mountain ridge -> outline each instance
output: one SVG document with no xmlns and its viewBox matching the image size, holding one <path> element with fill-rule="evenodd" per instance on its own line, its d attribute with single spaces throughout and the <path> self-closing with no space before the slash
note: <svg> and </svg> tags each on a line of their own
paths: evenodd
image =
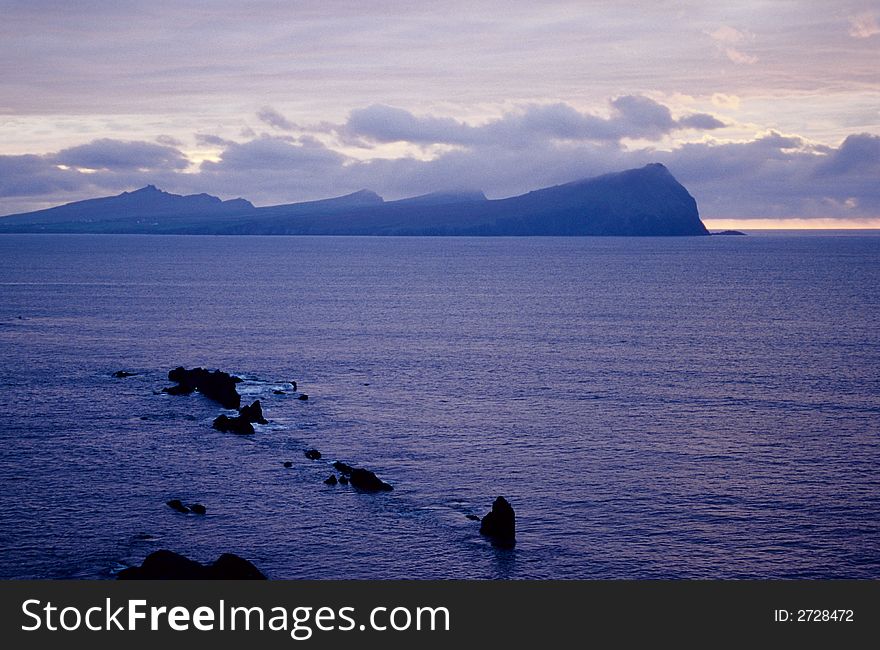
<svg viewBox="0 0 880 650">
<path fill-rule="evenodd" d="M 66 232 L 188 234 L 375 235 L 583 236 L 588 235 L 653 236 L 709 235 L 697 210 L 696 201 L 663 164 L 653 163 L 646 166 L 533 190 L 513 197 L 490 200 L 479 190 L 441 191 L 388 202 L 374 192 L 365 189 L 342 196 L 306 202 L 259 207 L 242 198 L 224 201 L 208 194 L 180 195 L 165 192 L 152 185 L 114 196 L 83 200 L 29 213 L 0 217 L 0 232 Z"/>
</svg>

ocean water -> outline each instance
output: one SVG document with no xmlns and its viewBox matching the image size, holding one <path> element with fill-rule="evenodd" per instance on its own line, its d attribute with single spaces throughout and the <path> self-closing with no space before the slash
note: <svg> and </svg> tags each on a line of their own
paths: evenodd
<svg viewBox="0 0 880 650">
<path fill-rule="evenodd" d="M 227 551 L 244 556 L 274 578 L 880 578 L 880 235 L 754 234 L 748 237 L 676 238 L 344 238 L 7 235 L 0 236 L 0 488 L 0 578 L 106 578 L 162 547 L 208 562 Z M 245 399 L 261 398 L 269 423 L 248 438 L 217 432 L 209 425 L 223 409 L 199 395 L 160 395 L 168 370 L 180 365 L 219 368 L 242 376 Z M 516 550 L 493 549 L 466 514 L 485 515 L 496 495 L 506 495 L 517 512 Z M 376 496 L 322 483 L 334 459 L 369 467 L 396 489 Z M 171 497 L 207 505 L 207 516 L 180 515 L 164 505 Z M 311 398 L 305 403 L 289 393 L 291 379 Z M 319 462 L 302 456 L 312 446 L 325 455 Z M 120 369 L 140 374 L 121 380 L 110 375 Z"/>
</svg>

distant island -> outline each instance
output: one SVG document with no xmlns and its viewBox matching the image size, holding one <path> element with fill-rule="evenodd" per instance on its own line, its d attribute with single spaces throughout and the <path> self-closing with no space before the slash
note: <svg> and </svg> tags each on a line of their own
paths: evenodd
<svg viewBox="0 0 880 650">
<path fill-rule="evenodd" d="M 339 198 L 258 208 L 242 198 L 225 201 L 206 194 L 182 196 L 161 191 L 153 185 L 114 196 L 80 201 L 34 212 L 0 217 L 0 233 L 92 233 L 297 235 L 453 236 L 701 236 L 710 234 L 699 217 L 696 201 L 662 164 L 655 163 L 639 168 L 541 189 L 510 198 L 489 201 L 481 191 L 441 192 L 387 202 L 374 192 L 363 190 Z"/>
<path fill-rule="evenodd" d="M 744 236 L 747 234 L 740 231 L 734 230 L 726 230 L 718 232 L 712 233 L 712 235 L 719 236 Z"/>
</svg>

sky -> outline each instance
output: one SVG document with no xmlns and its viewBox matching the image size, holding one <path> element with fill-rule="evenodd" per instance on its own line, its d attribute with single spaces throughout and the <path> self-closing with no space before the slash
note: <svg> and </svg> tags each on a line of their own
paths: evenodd
<svg viewBox="0 0 880 650">
<path fill-rule="evenodd" d="M 439 190 L 482 189 L 489 199 L 662 161 L 696 199 L 707 224 L 728 227 L 880 227 L 880 3 L 863 1 L 599 2 L 442 1 L 241 1 L 0 0 L 0 214 L 16 213 L 152 185 L 177 193 L 207 193 L 269 205 L 336 196 L 368 187 L 390 200 Z"/>
</svg>

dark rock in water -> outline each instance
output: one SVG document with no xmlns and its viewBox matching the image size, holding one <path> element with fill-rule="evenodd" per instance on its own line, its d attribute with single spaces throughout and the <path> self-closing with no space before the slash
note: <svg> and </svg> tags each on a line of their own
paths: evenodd
<svg viewBox="0 0 880 650">
<path fill-rule="evenodd" d="M 297 399 L 303 401 L 307 401 L 309 398 L 310 397 L 306 394 L 300 394 Z"/>
<path fill-rule="evenodd" d="M 174 386 L 163 388 L 160 392 L 172 395 L 186 395 L 190 394 L 195 391 L 195 387 L 188 385 L 180 384 Z"/>
<path fill-rule="evenodd" d="M 337 484 L 338 482 L 337 478 L 335 475 L 331 474 L 328 478 L 324 480 L 324 483 L 332 486 Z"/>
<path fill-rule="evenodd" d="M 206 514 L 206 507 L 202 504 L 196 503 L 189 506 L 190 511 L 195 514 L 204 515 Z"/>
<path fill-rule="evenodd" d="M 297 382 L 295 381 L 291 381 L 290 383 L 292 387 L 292 390 L 295 391 L 297 390 Z"/>
<path fill-rule="evenodd" d="M 482 519 L 480 534 L 490 537 L 493 544 L 501 547 L 512 548 L 515 544 L 515 513 L 509 502 L 503 497 L 499 495 L 494 502 L 491 511 Z"/>
<path fill-rule="evenodd" d="M 240 435 L 247 435 L 254 434 L 254 429 L 251 423 L 240 416 L 231 418 L 223 413 L 213 421 L 213 428 L 223 432 L 231 432 Z"/>
<path fill-rule="evenodd" d="M 349 479 L 343 474 L 341 474 L 339 478 L 339 483 L 344 485 L 348 485 L 349 483 Z"/>
<path fill-rule="evenodd" d="M 354 471 L 354 467 L 351 466 L 341 461 L 336 461 L 333 463 L 333 467 L 343 474 L 346 475 L 350 475 Z"/>
<path fill-rule="evenodd" d="M 116 378 L 124 378 L 132 376 L 135 376 L 139 373 L 134 373 L 121 370 L 114 372 L 112 376 Z"/>
<path fill-rule="evenodd" d="M 267 579 L 251 562 L 232 554 L 223 554 L 213 563 L 206 566 L 171 551 L 163 549 L 149 554 L 140 567 L 131 567 L 119 572 L 117 579 L 122 580 L 238 580 Z"/>
<path fill-rule="evenodd" d="M 311 460 L 316 460 L 321 459 L 322 455 L 317 449 L 309 449 L 304 452 L 305 457 Z"/>
<path fill-rule="evenodd" d="M 273 394 L 278 395 L 285 395 L 286 393 L 285 391 L 276 389 L 277 390 L 273 390 Z"/>
<path fill-rule="evenodd" d="M 284 468 L 288 468 L 292 467 L 292 462 L 290 461 L 285 461 L 283 464 Z"/>
<path fill-rule="evenodd" d="M 727 230 L 719 232 L 713 233 L 711 235 L 734 236 L 745 236 L 747 234 L 740 231 L 732 230 Z"/>
<path fill-rule="evenodd" d="M 361 468 L 355 468 L 351 471 L 350 480 L 352 486 L 358 489 L 369 492 L 389 491 L 394 489 L 391 485 L 382 481 L 371 471 Z"/>
<path fill-rule="evenodd" d="M 174 510 L 181 513 L 189 513 L 190 509 L 185 506 L 179 499 L 174 499 L 166 502 L 166 506 L 167 505 Z"/>
<path fill-rule="evenodd" d="M 467 514 L 466 517 L 467 519 L 475 521 L 481 521 L 481 519 L 479 516 L 472 514 Z"/>
<path fill-rule="evenodd" d="M 213 400 L 221 404 L 224 408 L 237 409 L 241 407 L 241 398 L 236 389 L 235 385 L 243 380 L 221 371 L 209 371 L 200 367 L 189 370 L 179 367 L 167 373 L 169 380 L 176 382 L 178 386 L 167 388 L 162 391 L 171 394 L 187 394 L 196 390 Z"/>
<path fill-rule="evenodd" d="M 264 418 L 260 400 L 256 400 L 251 405 L 242 407 L 239 411 L 241 417 L 251 423 L 268 424 L 268 421 Z"/>
</svg>

